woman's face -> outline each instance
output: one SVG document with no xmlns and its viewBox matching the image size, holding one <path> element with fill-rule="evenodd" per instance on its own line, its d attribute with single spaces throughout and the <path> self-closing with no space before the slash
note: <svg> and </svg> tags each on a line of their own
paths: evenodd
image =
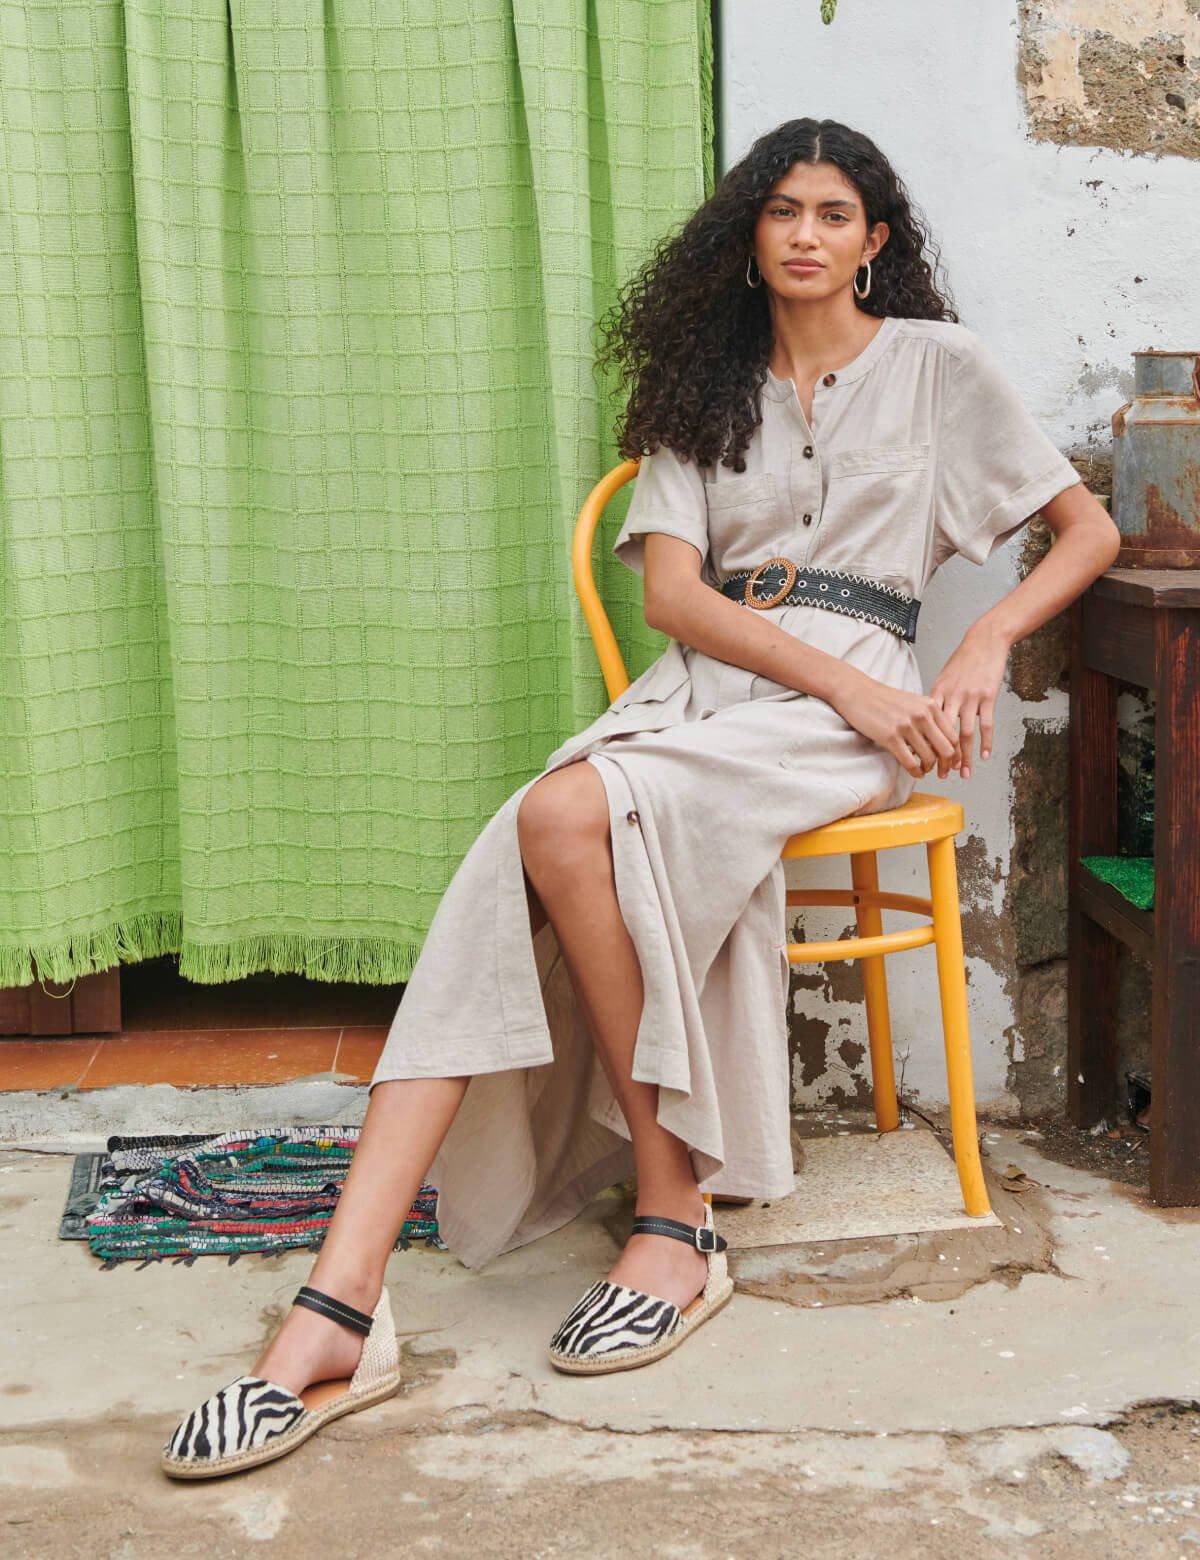
<svg viewBox="0 0 1200 1560">
<path fill-rule="evenodd" d="M 754 231 L 754 252 L 765 283 L 784 299 L 808 300 L 828 297 L 851 286 L 858 270 L 882 248 L 889 232 L 887 224 L 878 221 L 868 233 L 863 200 L 851 182 L 832 163 L 795 164 L 773 186 L 762 207 Z M 797 263 L 801 261 L 817 263 L 809 268 Z"/>
</svg>

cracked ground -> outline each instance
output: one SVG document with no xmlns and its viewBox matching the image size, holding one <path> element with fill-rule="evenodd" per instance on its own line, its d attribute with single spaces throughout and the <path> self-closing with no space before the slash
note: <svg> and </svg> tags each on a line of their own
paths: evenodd
<svg viewBox="0 0 1200 1560">
<path fill-rule="evenodd" d="M 406 1367 L 403 1390 L 387 1403 L 334 1422 L 284 1460 L 218 1480 L 181 1485 L 160 1473 L 157 1451 L 183 1412 L 248 1366 L 308 1270 L 310 1253 L 101 1271 L 83 1244 L 56 1239 L 70 1154 L 0 1148 L 0 1219 L 5 1325 L 0 1353 L 0 1555 L 11 1556 L 308 1555 L 325 1544 L 343 1555 L 951 1556 L 1200 1555 L 1200 1210 L 1154 1208 L 1143 1191 L 1043 1157 L 1019 1127 L 1000 1125 L 983 1133 L 990 1196 L 1002 1226 L 729 1252 L 738 1290 L 731 1304 L 674 1354 L 641 1370 L 589 1379 L 560 1376 L 545 1362 L 544 1345 L 560 1315 L 611 1262 L 628 1219 L 628 1189 L 614 1188 L 563 1230 L 470 1273 L 448 1253 L 418 1248 L 392 1255 L 387 1277 Z"/>
</svg>

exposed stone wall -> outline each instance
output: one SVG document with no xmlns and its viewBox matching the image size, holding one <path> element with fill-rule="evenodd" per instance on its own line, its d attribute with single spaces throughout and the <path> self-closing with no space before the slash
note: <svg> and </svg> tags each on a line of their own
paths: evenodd
<svg viewBox="0 0 1200 1560">
<path fill-rule="evenodd" d="M 1033 138 L 1080 146 L 1103 146 L 1126 151 L 1200 158 L 1200 0 L 1019 0 L 1019 79 L 1028 107 Z"/>
</svg>

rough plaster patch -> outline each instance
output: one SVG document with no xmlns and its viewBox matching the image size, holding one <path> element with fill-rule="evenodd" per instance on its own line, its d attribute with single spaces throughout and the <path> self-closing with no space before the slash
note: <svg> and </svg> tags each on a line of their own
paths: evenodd
<svg viewBox="0 0 1200 1560">
<path fill-rule="evenodd" d="M 1030 703 L 1042 702 L 1057 692 L 1067 693 L 1069 684 L 1069 613 L 1060 612 L 1015 644 L 1010 653 L 1008 671 L 1009 685 L 1017 698 Z M 1017 565 L 1018 576 L 1021 580 L 1045 557 L 1053 543 L 1053 533 L 1039 513 L 1032 518 L 1022 535 Z M 1072 461 L 1087 484 L 1089 479 L 1078 461 Z"/>
<path fill-rule="evenodd" d="M 1008 1086 L 1019 1098 L 1023 1117 L 1034 1117 L 1063 1109 L 1066 1097 L 1067 1008 L 1067 971 L 1065 958 L 1043 963 L 1021 971 L 1017 984 L 1016 1001 L 1016 1022 L 1017 1040 L 1014 1044 Z"/>
<path fill-rule="evenodd" d="M 1018 79 L 1025 95 L 1033 138 L 1066 144 L 1106 146 L 1130 151 L 1200 157 L 1200 13 L 1190 0 L 1049 0 L 1020 0 Z"/>
<path fill-rule="evenodd" d="M 1135 375 L 1132 369 L 1114 364 L 1094 364 L 1086 363 L 1080 368 L 1076 383 L 1088 398 L 1093 398 L 1106 389 L 1113 389 L 1120 401 L 1128 401 L 1133 396 L 1135 385 Z M 1133 281 L 1138 282 L 1140 278 L 1135 276 Z"/>
<path fill-rule="evenodd" d="M 820 1081 L 827 1069 L 826 1052 L 826 1043 L 831 1027 L 827 1021 L 797 1014 L 791 1025 L 791 1041 L 795 1066 L 799 1068 L 798 1086 L 809 1087 Z"/>
<path fill-rule="evenodd" d="M 845 1032 L 853 1024 L 858 1033 L 866 1033 L 862 982 L 857 960 L 834 960 L 826 964 L 792 965 L 787 1009 L 789 1016 L 789 1045 L 794 1106 L 830 1105 L 839 1108 L 870 1103 L 872 1095 L 866 1045 Z M 818 996 L 826 1006 L 835 1003 L 845 1004 L 852 1014 L 837 1017 L 837 1032 L 833 1020 L 814 1016 Z M 821 939 L 857 936 L 857 923 L 851 922 L 816 933 Z M 809 941 L 802 920 L 790 934 L 795 942 Z"/>
<path fill-rule="evenodd" d="M 1021 1113 L 1026 1117 L 1059 1107 L 1065 1097 L 1066 1020 L 1066 831 L 1068 735 L 1065 719 L 1026 719 L 1021 748 L 1014 755 L 1010 767 L 1013 815 L 1013 846 L 1003 919 L 1013 927 L 1014 968 L 1010 984 L 1014 1016 L 1007 1085 L 1020 1101 Z"/>
<path fill-rule="evenodd" d="M 1011 762 L 1014 839 L 1006 901 L 1015 928 L 1017 963 L 1031 965 L 1066 956 L 1066 915 L 1067 911 L 1066 844 L 1068 762 L 1068 732 L 1065 720 L 1026 720 L 1022 745 Z"/>
<path fill-rule="evenodd" d="M 956 855 L 964 951 L 966 959 L 979 958 L 1000 973 L 1012 962 L 1009 953 L 1010 932 L 1003 918 L 996 914 L 995 888 L 1002 880 L 1000 857 L 988 858 L 988 841 L 980 834 L 969 834 L 958 842 Z"/>
<path fill-rule="evenodd" d="M 832 961 L 826 964 L 801 964 L 792 966 L 792 991 L 801 990 L 822 993 L 827 1002 L 860 1001 L 862 993 L 861 983 L 853 968 L 855 961 Z M 829 937 L 843 938 L 857 935 L 856 923 L 850 922 L 828 933 Z M 800 943 L 810 940 L 804 927 L 801 923 L 792 931 L 791 940 Z M 825 933 L 820 933 L 820 940 L 825 940 Z"/>
</svg>

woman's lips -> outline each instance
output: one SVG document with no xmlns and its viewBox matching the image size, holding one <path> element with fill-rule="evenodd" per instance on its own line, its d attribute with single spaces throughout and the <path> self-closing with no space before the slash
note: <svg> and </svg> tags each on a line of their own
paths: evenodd
<svg viewBox="0 0 1200 1560">
<path fill-rule="evenodd" d="M 823 263 L 811 262 L 784 262 L 785 268 L 796 271 L 813 271 L 824 268 Z"/>
</svg>

